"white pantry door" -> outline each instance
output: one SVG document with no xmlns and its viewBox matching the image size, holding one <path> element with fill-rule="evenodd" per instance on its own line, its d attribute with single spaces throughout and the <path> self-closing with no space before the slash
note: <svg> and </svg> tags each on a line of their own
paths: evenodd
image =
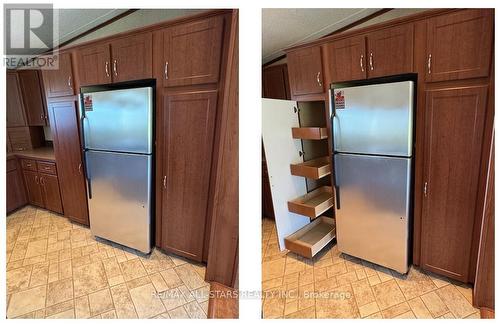
<svg viewBox="0 0 500 324">
<path fill-rule="evenodd" d="M 277 233 L 281 250 L 285 249 L 284 238 L 306 225 L 310 222 L 309 218 L 288 211 L 287 201 L 291 200 L 307 193 L 306 183 L 305 178 L 291 175 L 290 170 L 290 164 L 294 164 L 303 162 L 303 157 L 298 154 L 302 149 L 301 140 L 292 138 L 292 127 L 299 127 L 299 121 L 298 112 L 293 109 L 298 107 L 295 101 L 269 99 L 262 99 L 262 134 L 271 190 Z"/>
</svg>

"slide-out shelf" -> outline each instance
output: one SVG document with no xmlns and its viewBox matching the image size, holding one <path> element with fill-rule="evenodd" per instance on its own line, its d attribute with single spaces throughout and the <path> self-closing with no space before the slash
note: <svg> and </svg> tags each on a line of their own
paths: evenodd
<svg viewBox="0 0 500 324">
<path fill-rule="evenodd" d="M 327 157 L 322 157 L 311 160 L 298 164 L 291 164 L 290 167 L 291 173 L 292 175 L 305 177 L 313 179 L 319 179 L 331 173 L 330 163 L 330 159 L 327 155 Z"/>
<path fill-rule="evenodd" d="M 331 241 L 335 238 L 336 234 L 335 227 L 335 223 L 334 219 L 323 216 L 316 219 L 307 225 L 285 238 L 285 247 L 291 251 L 307 258 L 312 258 Z"/>
<path fill-rule="evenodd" d="M 322 186 L 306 194 L 288 202 L 288 210 L 291 212 L 310 217 L 310 218 L 314 218 L 320 215 L 327 210 L 333 206 L 333 192 L 332 187 L 328 186 Z"/>
<path fill-rule="evenodd" d="M 328 138 L 327 130 L 326 128 L 318 127 L 295 127 L 293 128 L 292 129 L 292 137 L 296 139 L 297 139 L 320 140 Z"/>
</svg>

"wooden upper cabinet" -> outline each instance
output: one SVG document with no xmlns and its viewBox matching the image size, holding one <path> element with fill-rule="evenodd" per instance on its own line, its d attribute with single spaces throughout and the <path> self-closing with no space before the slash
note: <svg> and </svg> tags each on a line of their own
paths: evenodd
<svg viewBox="0 0 500 324">
<path fill-rule="evenodd" d="M 161 197 L 162 209 L 161 220 L 162 236 L 161 247 L 165 249 L 198 261 L 202 261 L 204 242 L 204 236 L 208 210 L 210 174 L 213 149 L 214 129 L 217 104 L 217 91 L 205 91 L 184 94 L 164 95 L 161 128 L 161 136 L 163 157 L 159 163 L 160 173 L 163 180 Z M 186 125 L 198 125 L 195 127 L 186 127 Z"/>
<path fill-rule="evenodd" d="M 472 87 L 432 90 L 427 92 L 425 109 L 426 121 L 424 144 L 424 169 L 423 188 L 418 189 L 423 191 L 423 204 L 421 238 L 421 263 L 423 268 L 464 282 L 468 280 L 472 241 L 481 158 L 481 152 L 487 103 L 487 86 L 474 86 Z"/>
<path fill-rule="evenodd" d="M 146 33 L 122 38 L 118 40 L 111 42 L 112 65 L 113 81 L 116 82 L 144 79 L 152 77 L 152 33 Z M 186 59 L 190 59 L 188 55 Z"/>
<path fill-rule="evenodd" d="M 322 65 L 321 50 L 320 46 L 315 46 L 296 50 L 287 53 L 289 78 L 292 95 L 297 96 L 302 95 L 324 93 L 323 78 Z"/>
<path fill-rule="evenodd" d="M 57 162 L 57 170 L 63 207 L 65 216 L 71 220 L 82 224 L 89 225 L 86 189 L 82 161 L 79 136 L 77 112 L 75 102 L 71 100 L 66 100 L 59 102 L 52 102 L 48 105 L 52 132 L 54 141 L 54 151 Z"/>
<path fill-rule="evenodd" d="M 379 77 L 405 73 L 409 73 L 413 71 L 413 45 L 414 41 L 413 32 L 413 24 L 408 24 L 385 29 L 368 34 L 367 39 L 367 57 L 368 77 Z"/>
<path fill-rule="evenodd" d="M 42 71 L 46 95 L 49 98 L 53 97 L 57 97 L 70 95 L 74 95 L 74 79 L 72 71 L 71 54 L 69 53 L 59 53 L 58 58 L 59 60 L 58 65 L 59 63 L 58 69 L 50 70 L 44 70 Z"/>
<path fill-rule="evenodd" d="M 365 47 L 365 36 L 356 36 L 350 38 L 334 41 L 325 45 L 325 54 L 326 52 L 324 63 L 325 67 L 325 71 L 330 77 L 331 81 L 335 82 L 365 79 L 367 74 Z"/>
<path fill-rule="evenodd" d="M 42 90 L 41 78 L 38 71 L 34 70 L 22 70 L 18 72 L 20 85 L 23 96 L 23 99 L 26 113 L 29 126 L 46 126 L 48 122 Z"/>
<path fill-rule="evenodd" d="M 18 74 L 15 72 L 7 72 L 6 75 L 6 101 L 7 109 L 6 113 L 7 121 L 7 127 L 11 127 L 26 126 L 27 124 L 21 90 L 20 87 Z"/>
<path fill-rule="evenodd" d="M 276 99 L 289 100 L 291 99 L 287 65 L 285 64 L 279 64 L 281 65 L 272 66 L 268 67 L 263 70 L 263 97 L 265 98 Z"/>
<path fill-rule="evenodd" d="M 168 28 L 163 31 L 163 59 L 162 66 L 163 86 L 167 87 L 171 86 L 192 85 L 197 84 L 216 83 L 219 79 L 223 34 L 224 16 L 216 16 L 205 19 L 191 22 Z"/>
<path fill-rule="evenodd" d="M 493 9 L 467 9 L 429 19 L 427 27 L 427 58 L 428 68 L 425 77 L 425 81 L 436 81 L 453 80 L 488 76 L 489 72 L 492 53 L 493 35 Z"/>
<path fill-rule="evenodd" d="M 111 73 L 111 64 L 109 44 L 104 44 L 102 45 L 97 45 L 77 50 L 78 75 L 80 86 L 84 86 L 110 83 L 112 82 Z"/>
</svg>

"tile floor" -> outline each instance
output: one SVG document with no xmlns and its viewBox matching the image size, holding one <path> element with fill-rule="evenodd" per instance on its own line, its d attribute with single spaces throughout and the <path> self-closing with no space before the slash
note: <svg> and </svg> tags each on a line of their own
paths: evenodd
<svg viewBox="0 0 500 324">
<path fill-rule="evenodd" d="M 7 318 L 206 318 L 208 303 L 209 284 L 204 281 L 205 267 L 178 257 L 155 250 L 148 256 L 140 255 L 130 250 L 92 236 L 89 229 L 69 222 L 66 218 L 35 207 L 25 207 L 7 217 Z"/>
<path fill-rule="evenodd" d="M 403 276 L 388 269 L 338 252 L 336 245 L 330 244 L 311 260 L 303 258 L 293 253 L 279 252 L 275 223 L 268 219 L 263 219 L 262 230 L 262 260 L 263 318 L 479 318 L 479 310 L 472 306 L 472 288 L 440 276 L 424 272 L 417 268 L 412 268 L 408 274 Z"/>
</svg>

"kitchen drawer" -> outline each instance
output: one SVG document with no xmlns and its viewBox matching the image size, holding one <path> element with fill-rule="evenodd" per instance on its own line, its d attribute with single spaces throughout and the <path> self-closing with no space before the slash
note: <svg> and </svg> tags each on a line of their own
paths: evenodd
<svg viewBox="0 0 500 324">
<path fill-rule="evenodd" d="M 288 210 L 294 213 L 314 218 L 320 215 L 326 211 L 333 206 L 333 192 L 332 187 L 326 186 L 322 186 L 302 196 L 288 202 Z"/>
<path fill-rule="evenodd" d="M 8 172 L 13 171 L 17 169 L 17 164 L 16 159 L 8 159 L 6 165 L 6 171 Z"/>
<path fill-rule="evenodd" d="M 307 258 L 312 258 L 325 246 L 336 237 L 335 221 L 331 218 L 322 216 L 285 238 L 285 247 L 291 251 Z"/>
<path fill-rule="evenodd" d="M 47 162 L 37 161 L 37 167 L 39 172 L 44 173 L 56 175 L 57 174 L 56 170 L 56 166 L 55 163 L 49 162 Z"/>
<path fill-rule="evenodd" d="M 25 159 L 21 159 L 21 165 L 24 170 L 37 171 L 36 161 L 34 160 Z"/>
</svg>

